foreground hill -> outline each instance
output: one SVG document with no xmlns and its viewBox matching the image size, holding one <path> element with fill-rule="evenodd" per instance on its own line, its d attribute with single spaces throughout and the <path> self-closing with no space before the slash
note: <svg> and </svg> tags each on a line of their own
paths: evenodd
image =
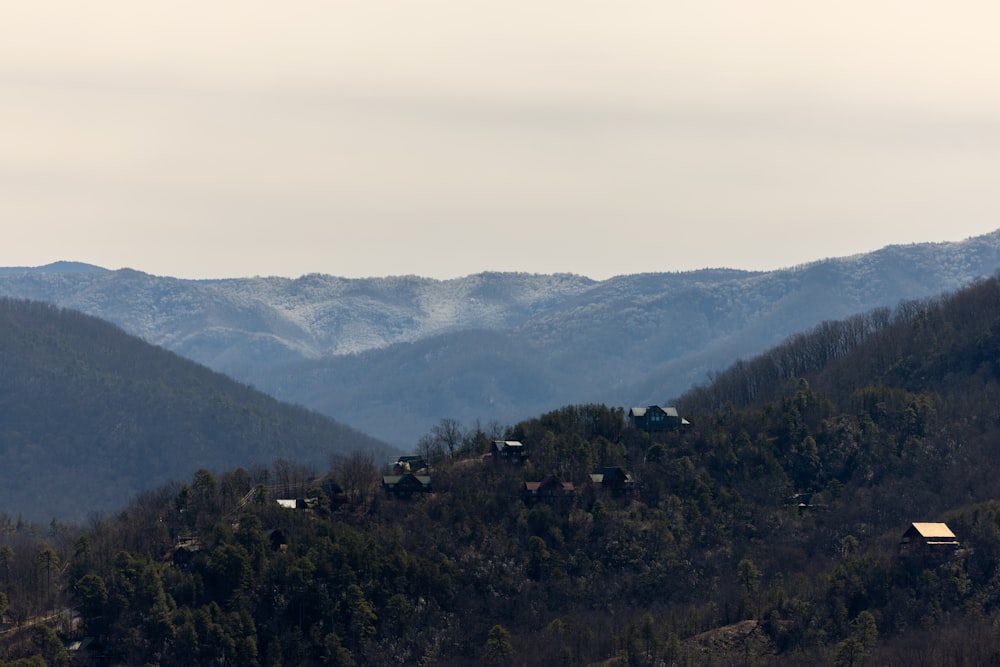
<svg viewBox="0 0 1000 667">
<path fill-rule="evenodd" d="M 82 616 L 78 634 L 101 638 L 89 657 L 115 664 L 353 664 L 864 665 L 984 665 L 1000 663 L 1000 480 L 995 473 L 1000 426 L 1000 278 L 989 278 L 951 295 L 827 323 L 734 366 L 678 402 L 691 428 L 651 433 L 628 427 L 622 407 L 570 405 L 515 424 L 502 437 L 522 442 L 530 458 L 522 466 L 492 464 L 487 434 L 436 432 L 444 447 L 427 446 L 432 491 L 402 500 L 382 493 L 377 469 L 358 460 L 334 467 L 330 475 L 300 486 L 312 508 L 284 509 L 268 497 L 263 478 L 242 470 L 215 477 L 201 470 L 184 486 L 166 487 L 83 533 L 54 532 L 31 543 L 13 528 L 0 534 L 0 581 L 9 593 L 9 616 L 72 605 Z M 53 664 L 65 660 L 56 630 L 39 629 L 29 637 L 0 636 L 7 659 L 36 654 Z M 927 553 L 901 557 L 897 545 L 912 525 L 945 522 L 957 538 L 931 542 Z M 601 487 L 589 475 L 615 465 L 630 473 L 634 486 Z"/>
<path fill-rule="evenodd" d="M 977 278 L 992 275 L 1000 264 L 999 232 L 957 243 L 892 246 L 876 252 L 769 272 L 722 270 L 620 276 L 599 282 L 573 275 L 481 274 L 443 281 L 414 277 L 347 279 L 315 274 L 296 279 L 268 278 L 192 281 L 64 263 L 50 267 L 0 270 L 0 294 L 46 301 L 99 316 L 132 333 L 286 400 L 315 409 L 406 448 L 442 417 L 496 419 L 506 424 L 571 401 L 637 405 L 668 400 L 738 358 L 754 355 L 817 323 L 958 289 Z"/>
<path fill-rule="evenodd" d="M 138 492 L 190 474 L 200 468 L 222 470 L 237 466 L 268 465 L 276 458 L 294 459 L 305 464 L 327 466 L 332 454 L 346 454 L 355 449 L 388 452 L 389 446 L 318 414 L 286 404 L 167 351 L 151 345 L 93 317 L 41 303 L 0 299 L 0 476 L 0 512 L 35 519 L 83 519 L 88 512 L 118 509 Z"/>
</svg>

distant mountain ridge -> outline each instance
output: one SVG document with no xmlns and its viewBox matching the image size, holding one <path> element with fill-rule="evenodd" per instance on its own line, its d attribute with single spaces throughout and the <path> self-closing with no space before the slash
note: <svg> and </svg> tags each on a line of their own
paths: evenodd
<svg viewBox="0 0 1000 667">
<path fill-rule="evenodd" d="M 41 300 L 80 310 L 114 322 L 127 331 L 256 386 L 276 397 L 316 409 L 399 446 L 411 445 L 442 417 L 511 421 L 570 403 L 596 401 L 618 406 L 665 402 L 738 358 L 753 355 L 823 321 L 955 290 L 981 277 L 993 275 L 1000 263 L 1000 231 L 960 242 L 890 246 L 874 252 L 766 272 L 715 269 L 678 273 L 624 275 L 601 281 L 570 274 L 549 275 L 484 273 L 446 281 L 412 276 L 354 279 L 312 274 L 296 279 L 265 277 L 216 280 L 187 280 L 154 276 L 128 269 L 114 271 L 0 270 L 0 294 Z"/>
<path fill-rule="evenodd" d="M 28 273 L 79 273 L 106 272 L 108 270 L 98 266 L 79 262 L 65 261 L 58 261 L 47 265 L 36 267 L 10 267 L 4 268 L 0 267 L 0 275 Z"/>
</svg>

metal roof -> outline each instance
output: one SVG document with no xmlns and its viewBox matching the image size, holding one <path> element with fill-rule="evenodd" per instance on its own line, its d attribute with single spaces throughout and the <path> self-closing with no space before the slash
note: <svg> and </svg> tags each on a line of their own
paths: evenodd
<svg viewBox="0 0 1000 667">
<path fill-rule="evenodd" d="M 948 538 L 955 539 L 955 535 L 948 527 L 945 523 L 913 523 L 910 529 L 916 531 L 919 535 L 925 538 Z"/>
<path fill-rule="evenodd" d="M 509 448 L 511 447 L 516 448 L 520 448 L 524 445 L 519 441 L 514 441 L 494 440 L 494 444 L 498 449 Z"/>
<path fill-rule="evenodd" d="M 680 418 L 679 414 L 675 406 L 660 406 L 652 405 L 654 406 L 642 407 L 632 407 L 630 410 L 630 414 L 635 417 L 640 417 L 644 416 L 648 410 L 654 409 L 658 409 L 668 416 L 674 418 Z"/>
<path fill-rule="evenodd" d="M 412 473 L 408 473 L 403 475 L 399 475 L 383 476 L 383 484 L 388 485 L 392 485 L 397 484 L 405 478 L 409 477 L 415 479 L 423 485 L 429 485 L 431 482 L 431 477 L 423 475 L 416 475 Z"/>
</svg>

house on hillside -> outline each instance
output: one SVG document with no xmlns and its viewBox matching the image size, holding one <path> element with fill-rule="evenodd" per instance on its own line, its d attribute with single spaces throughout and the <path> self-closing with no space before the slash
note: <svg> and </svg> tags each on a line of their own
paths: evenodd
<svg viewBox="0 0 1000 667">
<path fill-rule="evenodd" d="M 951 557 L 960 545 L 955 535 L 945 523 L 912 523 L 908 529 L 903 533 L 898 546 L 898 555 L 901 560 L 926 564 L 938 563 L 943 562 Z"/>
<path fill-rule="evenodd" d="M 650 432 L 656 432 L 674 430 L 684 428 L 690 425 L 689 421 L 681 417 L 675 407 L 654 405 L 646 407 L 634 407 L 629 410 L 627 417 L 629 427 Z"/>
<path fill-rule="evenodd" d="M 278 498 L 275 502 L 281 507 L 286 509 L 301 510 L 310 510 L 315 508 L 318 502 L 317 498 L 303 498 Z"/>
<path fill-rule="evenodd" d="M 349 503 L 350 499 L 348 495 L 340 484 L 330 479 L 324 479 L 321 484 L 321 488 L 329 500 L 331 509 L 336 510 Z"/>
<path fill-rule="evenodd" d="M 185 536 L 176 538 L 172 547 L 161 560 L 182 568 L 187 568 L 192 560 L 202 549 L 200 541 L 197 537 L 191 536 Z"/>
<path fill-rule="evenodd" d="M 561 481 L 553 475 L 549 475 L 537 482 L 523 482 L 521 492 L 522 498 L 528 505 L 539 501 L 553 503 L 569 501 L 575 496 L 576 491 L 573 483 Z"/>
<path fill-rule="evenodd" d="M 600 472 L 591 474 L 590 477 L 591 481 L 594 485 L 616 497 L 629 496 L 634 492 L 635 483 L 632 475 L 620 467 L 605 467 Z"/>
<path fill-rule="evenodd" d="M 394 498 L 409 498 L 418 493 L 431 493 L 431 477 L 426 475 L 416 475 L 412 473 L 406 473 L 402 475 L 392 475 L 383 477 L 383 487 L 387 495 Z"/>
<path fill-rule="evenodd" d="M 523 444 L 517 441 L 494 440 L 491 444 L 491 448 L 490 452 L 495 465 L 521 465 L 527 458 Z"/>
<path fill-rule="evenodd" d="M 198 552 L 198 550 L 182 546 L 173 548 L 169 555 L 169 562 L 174 566 L 183 569 L 187 569 Z"/>
<path fill-rule="evenodd" d="M 397 475 L 402 475 L 411 472 L 415 474 L 427 471 L 429 466 L 421 456 L 399 456 L 393 466 L 393 473 Z"/>
<path fill-rule="evenodd" d="M 287 551 L 288 547 L 288 539 L 284 533 L 284 532 L 279 529 L 272 529 L 267 531 L 266 535 L 272 551 Z"/>
</svg>

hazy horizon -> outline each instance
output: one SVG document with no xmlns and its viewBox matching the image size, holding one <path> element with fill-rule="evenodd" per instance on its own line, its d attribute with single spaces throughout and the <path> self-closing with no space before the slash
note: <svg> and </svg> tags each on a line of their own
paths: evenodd
<svg viewBox="0 0 1000 667">
<path fill-rule="evenodd" d="M 898 244 L 958 241 L 1000 228 L 994 177 L 1000 170 L 1000 81 L 994 74 L 1000 43 L 992 35 L 1000 7 L 983 2 L 802 3 L 778 0 L 742 5 L 719 1 L 614 5 L 548 0 L 528 4 L 437 0 L 413 4 L 304 2 L 288 7 L 252 0 L 235 9 L 192 2 L 97 0 L 91 3 L 13 4 L 0 27 L 0 121 L 9 129 L 0 158 L 0 214 L 9 226 L 0 266 L 38 266 L 62 259 L 188 278 L 321 273 L 348 277 L 402 275 L 450 278 L 486 271 L 580 274 L 597 279 L 628 273 L 687 271 L 710 267 L 773 270 Z"/>
<path fill-rule="evenodd" d="M 788 270 L 828 260 L 846 259 L 891 247 L 912 245 L 958 243 L 991 233 L 944 241 L 917 241 L 909 243 L 894 243 L 848 255 L 828 256 L 814 258 L 788 265 L 769 268 L 752 269 L 730 266 L 707 266 L 689 269 L 620 273 L 599 277 L 571 271 L 565 272 L 505 270 L 484 269 L 460 275 L 442 277 L 409 273 L 393 273 L 349 276 L 323 271 L 279 274 L 271 273 L 261 273 L 230 275 L 190 275 L 186 276 L 148 271 L 138 266 L 129 265 L 115 266 L 105 266 L 88 261 L 61 258 L 39 264 L 27 265 L 12 265 L 0 266 L 0 269 L 39 269 L 58 264 L 85 265 L 111 271 L 124 270 L 132 270 L 162 277 L 190 280 L 208 280 L 254 278 L 281 278 L 296 279 L 309 275 L 321 274 L 339 278 L 358 279 L 370 279 L 414 276 L 442 281 L 460 279 L 473 275 L 488 273 L 516 273 L 541 275 L 570 274 L 601 281 L 619 276 L 643 273 L 681 273 L 718 270 L 731 270 L 764 273 L 774 271 Z"/>
</svg>

